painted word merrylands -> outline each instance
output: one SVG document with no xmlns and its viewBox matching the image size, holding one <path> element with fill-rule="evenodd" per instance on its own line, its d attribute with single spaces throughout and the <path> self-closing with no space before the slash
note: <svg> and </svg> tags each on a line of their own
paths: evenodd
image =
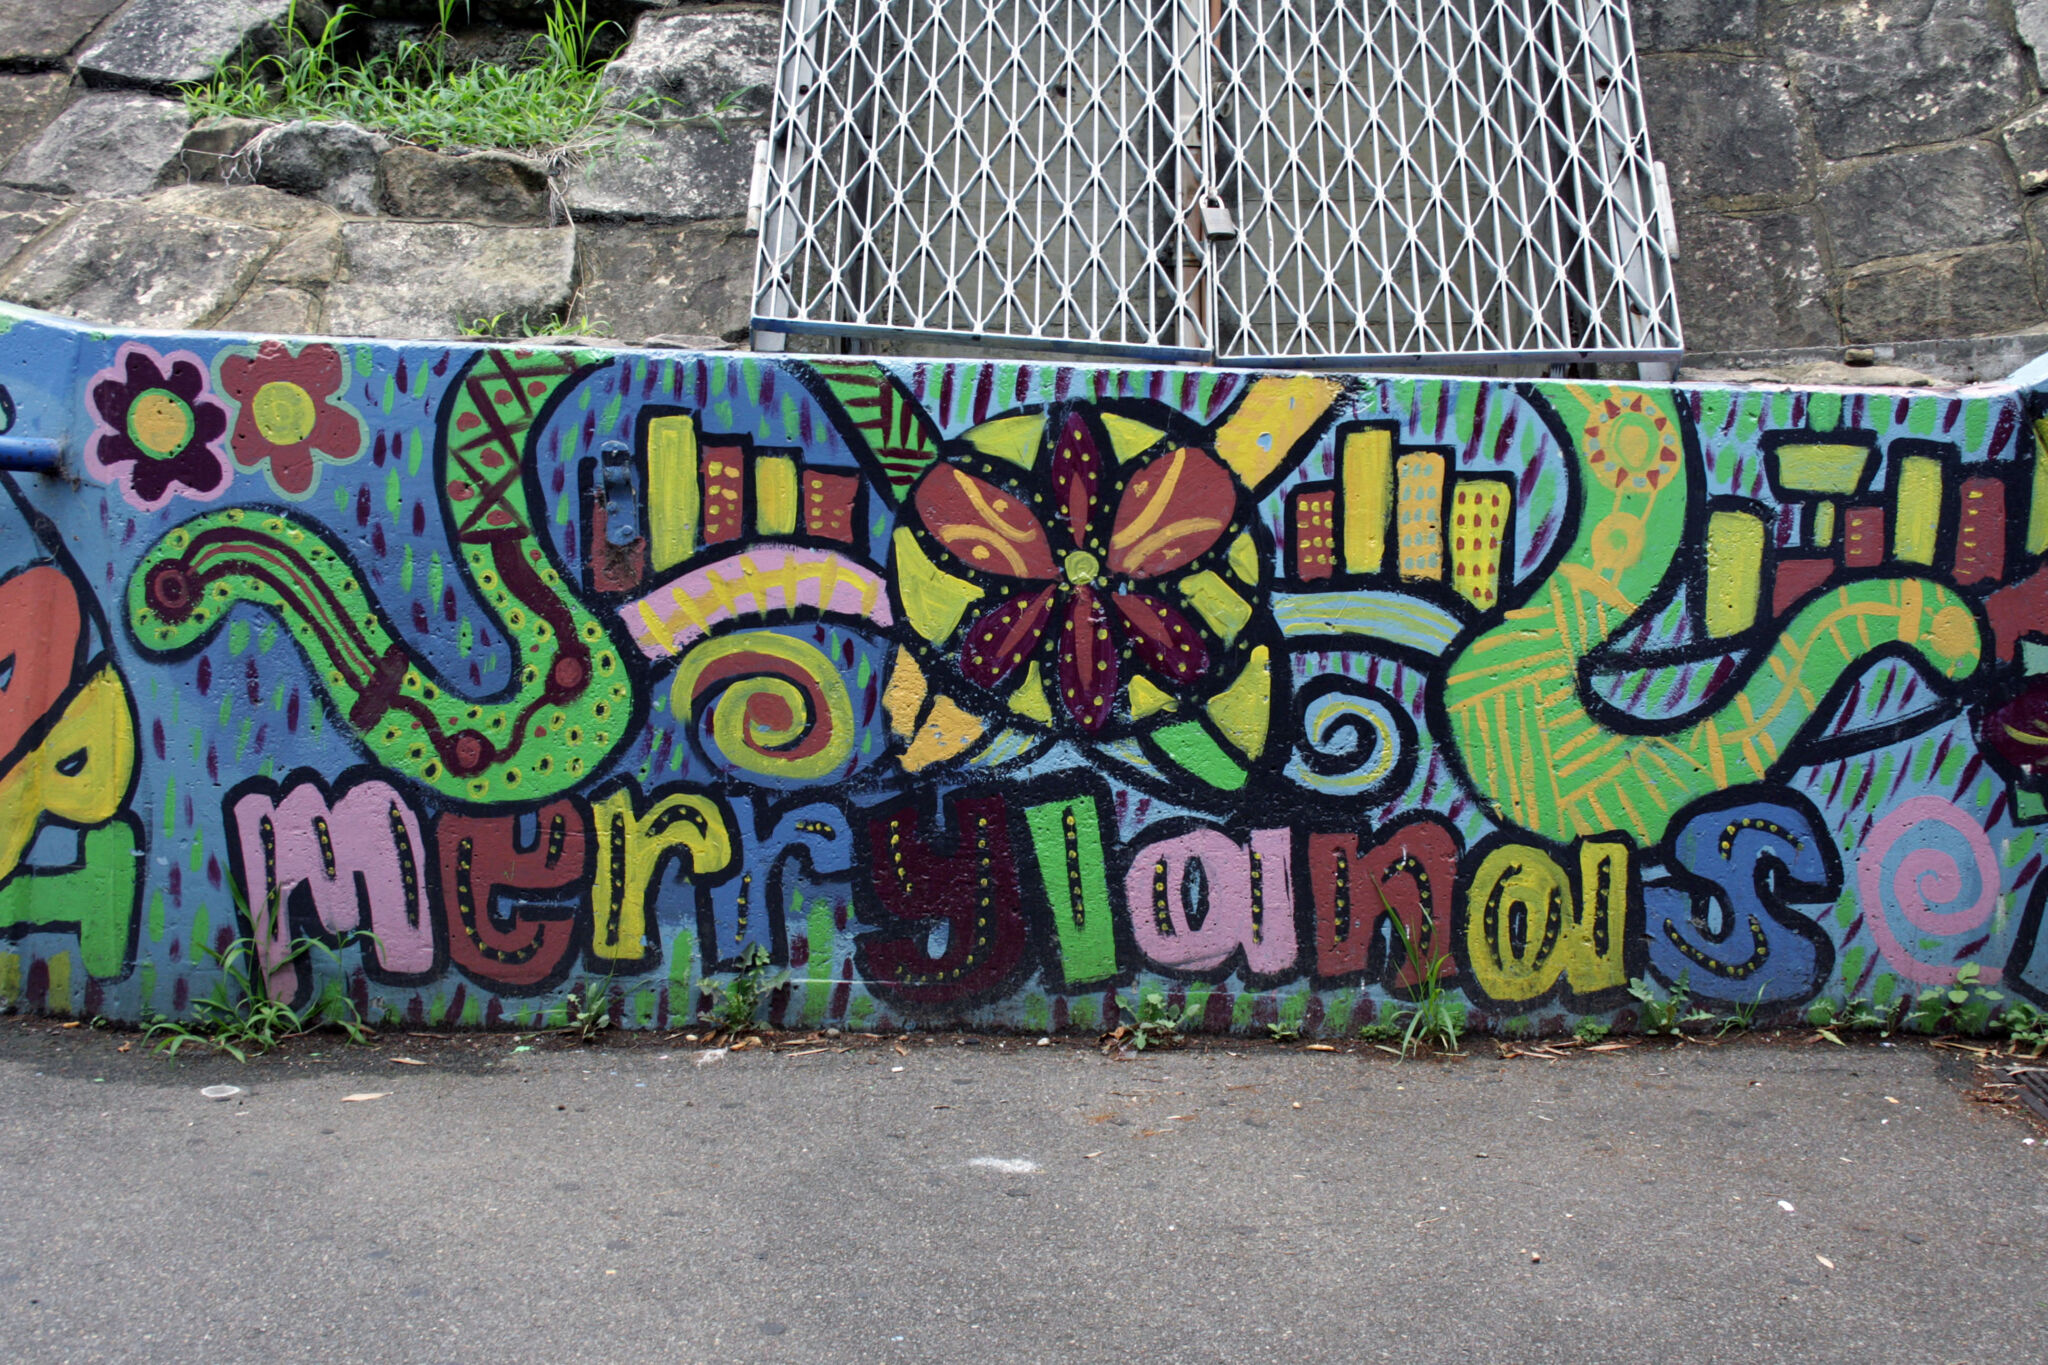
<svg viewBox="0 0 2048 1365">
<path fill-rule="evenodd" d="M 1755 390 L 269 339 L 200 334 L 109 335 L 27 312 L 0 312 L 1 466 L 0 600 L 0 1003 L 129 1019 L 182 1013 L 220 980 L 213 953 L 253 936 L 275 992 L 304 1000 L 338 979 L 366 1018 L 528 1025 L 600 981 L 635 1026 L 693 1019 L 709 985 L 766 955 L 773 1023 L 1098 1028 L 1135 986 L 1159 986 L 1212 1030 L 1354 1028 L 1437 979 L 1481 1027 L 1554 1027 L 1619 1013 L 1641 980 L 1779 1014 L 1823 1000 L 1888 1002 L 1969 975 L 1989 993 L 2048 1003 L 2040 873 L 2048 815 L 2048 406 L 2026 381 L 1953 393 Z"/>
</svg>

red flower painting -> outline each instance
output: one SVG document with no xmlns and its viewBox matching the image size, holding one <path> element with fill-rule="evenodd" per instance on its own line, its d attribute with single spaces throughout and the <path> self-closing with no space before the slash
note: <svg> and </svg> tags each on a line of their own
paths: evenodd
<svg viewBox="0 0 2048 1365">
<path fill-rule="evenodd" d="M 1047 426 L 1050 449 L 1032 462 L 1043 483 L 1020 489 L 990 465 L 977 472 L 958 458 L 938 462 L 921 479 L 912 502 L 924 529 L 945 553 L 943 568 L 987 587 L 994 602 L 967 625 L 956 663 L 969 682 L 986 690 L 1008 687 L 1037 660 L 1053 687 L 1053 706 L 1083 733 L 1102 730 L 1127 669 L 1139 670 L 1168 692 L 1183 692 L 1209 674 L 1224 646 L 1207 624 L 1168 601 L 1164 579 L 1200 567 L 1198 561 L 1220 554 L 1238 514 L 1239 490 L 1228 470 L 1210 453 L 1188 445 L 1114 467 L 1103 456 L 1101 438 L 1087 418 L 1077 412 Z"/>
<path fill-rule="evenodd" d="M 251 353 L 245 350 L 226 353 L 219 362 L 220 388 L 240 406 L 230 442 L 236 463 L 247 470 L 267 465 L 270 478 L 281 494 L 300 498 L 312 490 L 316 474 L 316 456 L 336 463 L 353 459 L 361 452 L 365 432 L 360 418 L 337 398 L 347 384 L 346 366 L 333 345 L 310 343 L 294 354 L 284 342 L 266 339 Z"/>
</svg>

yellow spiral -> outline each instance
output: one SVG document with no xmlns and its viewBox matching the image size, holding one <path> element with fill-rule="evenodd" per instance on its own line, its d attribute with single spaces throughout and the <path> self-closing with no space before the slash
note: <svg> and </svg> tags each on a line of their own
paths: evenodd
<svg viewBox="0 0 2048 1365">
<path fill-rule="evenodd" d="M 751 631 L 709 639 L 692 648 L 681 662 L 671 687 L 671 705 L 679 720 L 688 725 L 708 701 L 711 736 L 718 760 L 761 777 L 813 782 L 836 775 L 853 755 L 856 725 L 846 681 L 824 652 L 807 642 L 769 631 Z"/>
</svg>

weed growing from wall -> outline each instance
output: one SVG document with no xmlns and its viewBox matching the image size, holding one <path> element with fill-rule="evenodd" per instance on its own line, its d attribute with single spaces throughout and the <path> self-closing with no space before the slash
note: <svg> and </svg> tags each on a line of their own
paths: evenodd
<svg viewBox="0 0 2048 1365">
<path fill-rule="evenodd" d="M 463 337 L 501 339 L 580 337 L 602 337 L 609 334 L 609 325 L 586 316 L 560 316 L 537 319 L 522 314 L 500 313 L 487 317 L 477 317 L 460 329 Z"/>
<path fill-rule="evenodd" d="M 750 947 L 739 959 L 740 969 L 724 984 L 711 983 L 706 988 L 715 998 L 707 1017 L 717 1032 L 736 1038 L 757 1029 L 762 999 L 767 990 L 766 971 L 771 958 L 759 944 Z"/>
<path fill-rule="evenodd" d="M 1399 938 L 1408 962 L 1420 966 L 1421 979 L 1416 998 L 1410 1003 L 1394 1006 L 1390 1022 L 1401 1029 L 1399 1049 L 1404 1059 L 1420 1044 L 1448 1052 L 1456 1052 L 1466 1020 L 1465 1004 L 1442 986 L 1442 977 L 1449 962 L 1448 956 L 1438 955 L 1425 962 L 1401 916 L 1395 912 L 1382 891 L 1375 885 L 1387 918 Z M 1425 918 L 1424 929 L 1430 941 L 1435 941 L 1434 919 Z"/>
<path fill-rule="evenodd" d="M 585 1044 L 593 1043 L 616 1023 L 611 999 L 612 979 L 608 976 L 600 980 L 586 982 L 580 993 L 572 992 L 563 1004 L 569 1020 L 562 1032 L 574 1034 L 577 1042 Z"/>
<path fill-rule="evenodd" d="M 1647 1034 L 1681 1037 L 1687 1025 L 1711 1023 L 1715 1018 L 1711 1011 L 1691 1007 L 1690 974 L 1682 974 L 1667 992 L 1660 992 L 1652 982 L 1642 979 L 1631 981 L 1629 995 L 1639 1002 L 1642 1031 Z"/>
<path fill-rule="evenodd" d="M 229 116 L 268 119 L 346 120 L 424 147 L 503 147 L 553 157 L 606 145 L 635 123 L 644 122 L 647 99 L 622 103 L 600 88 L 601 46 L 610 22 L 590 23 L 584 0 L 556 0 L 545 30 L 531 41 L 522 63 L 508 68 L 483 62 L 455 63 L 449 52 L 453 0 L 442 0 L 439 24 L 425 39 L 402 41 L 394 51 L 351 64 L 343 55 L 344 41 L 356 11 L 344 4 L 310 41 L 298 33 L 295 8 L 278 24 L 279 52 L 230 61 L 212 80 L 185 88 L 185 99 L 194 117 Z"/>
<path fill-rule="evenodd" d="M 2023 1002 L 2009 1005 L 2002 1011 L 1993 1026 L 2004 1030 L 2014 1051 L 2038 1059 L 2048 1048 L 2048 1013 L 2035 1006 Z"/>
<path fill-rule="evenodd" d="M 1113 1045 L 1118 1042 L 1140 1051 L 1155 1047 L 1176 1045 L 1183 1041 L 1182 1029 L 1187 1020 L 1186 1011 L 1171 1007 L 1164 992 L 1150 988 L 1140 992 L 1128 1002 L 1119 997 L 1119 1004 L 1130 1017 L 1129 1022 L 1120 1026 L 1109 1035 Z"/>
<path fill-rule="evenodd" d="M 273 993 L 270 981 L 272 970 L 296 970 L 301 962 L 311 963 L 316 951 L 340 967 L 337 949 L 312 938 L 298 937 L 274 963 L 266 964 L 257 938 L 246 936 L 232 940 L 223 950 L 204 950 L 222 972 L 222 980 L 212 993 L 193 1002 L 191 1020 L 151 1022 L 144 1035 L 161 1054 L 174 1057 L 187 1045 L 203 1045 L 245 1062 L 250 1054 L 268 1052 L 287 1040 L 327 1028 L 337 1029 L 358 1045 L 369 1042 L 370 1033 L 337 977 L 320 988 L 306 1005 L 294 1009 L 289 1000 Z M 374 934 L 359 930 L 345 937 L 340 947 L 356 941 L 374 943 Z"/>
</svg>

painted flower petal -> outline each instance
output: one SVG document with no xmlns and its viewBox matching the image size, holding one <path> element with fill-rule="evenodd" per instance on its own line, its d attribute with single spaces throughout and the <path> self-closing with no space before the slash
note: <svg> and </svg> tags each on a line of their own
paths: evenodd
<svg viewBox="0 0 2048 1365">
<path fill-rule="evenodd" d="M 160 356 L 144 345 L 131 342 L 122 344 L 110 365 L 93 376 L 89 386 L 90 400 L 99 423 L 85 449 L 85 467 L 94 477 L 119 487 L 129 504 L 151 512 L 179 494 L 205 501 L 217 497 L 228 488 L 234 474 L 218 444 L 227 431 L 228 413 L 210 394 L 205 366 L 189 351 Z"/>
<path fill-rule="evenodd" d="M 138 394 L 151 387 L 167 387 L 168 383 L 164 367 L 153 353 L 137 344 L 127 350 L 124 366 L 127 386 L 131 393 Z"/>
<path fill-rule="evenodd" d="M 1138 593 L 1118 593 L 1111 600 L 1131 631 L 1134 650 L 1144 666 L 1178 684 L 1186 684 L 1206 674 L 1211 664 L 1209 649 L 1199 626 L 1161 597 Z"/>
<path fill-rule="evenodd" d="M 125 431 L 127 411 L 135 393 L 140 391 L 118 380 L 103 380 L 92 387 L 92 401 L 103 422 L 115 433 Z"/>
<path fill-rule="evenodd" d="M 1054 586 L 1030 595 L 1018 593 L 972 623 L 961 648 L 961 667 L 970 681 L 984 688 L 996 688 L 1022 667 L 1041 642 L 1051 620 L 1053 600 L 1058 589 Z"/>
<path fill-rule="evenodd" d="M 101 417 L 113 431 L 125 431 L 129 408 L 137 396 L 150 389 L 165 386 L 164 377 L 153 356 L 142 347 L 128 347 L 116 362 L 124 377 L 115 377 L 111 371 L 104 371 L 92 390 L 93 402 Z"/>
<path fill-rule="evenodd" d="M 188 360 L 173 358 L 168 375 L 161 386 L 189 403 L 196 403 L 206 387 L 206 373 L 201 367 Z"/>
<path fill-rule="evenodd" d="M 192 404 L 193 424 L 193 433 L 189 441 L 196 445 L 207 445 L 217 441 L 227 430 L 227 418 L 225 410 L 216 403 L 200 400 Z"/>
<path fill-rule="evenodd" d="M 314 397 L 329 397 L 338 395 L 343 387 L 345 379 L 344 367 L 336 348 L 321 344 L 310 344 L 294 359 L 301 382 Z"/>
<path fill-rule="evenodd" d="M 257 449 L 253 451 L 254 459 L 244 458 L 239 448 L 236 452 L 237 461 L 247 467 L 254 467 L 267 458 L 271 475 L 280 491 L 292 497 L 304 496 L 312 488 L 314 464 L 308 444 L 301 443 L 290 447 L 272 447 L 267 450 Z"/>
<path fill-rule="evenodd" d="M 1236 511 L 1236 488 L 1227 470 L 1205 451 L 1183 447 L 1148 463 L 1133 475 L 1118 504 L 1108 555 L 1108 566 L 1114 574 L 1144 579 L 1183 568 L 1213 546 L 1229 525 Z"/>
<path fill-rule="evenodd" d="M 327 399 L 316 399 L 316 425 L 306 444 L 338 460 L 349 460 L 359 454 L 363 443 L 363 433 L 360 423 L 349 413 L 335 406 Z"/>
<path fill-rule="evenodd" d="M 337 396 L 345 386 L 345 368 L 334 346 L 309 342 L 296 356 L 282 340 L 264 339 L 252 354 L 229 353 L 220 362 L 221 389 L 240 405 L 230 443 L 235 462 L 250 470 L 268 464 L 270 477 L 280 492 L 295 498 L 309 493 L 317 477 L 314 451 L 332 462 L 345 462 L 361 455 L 365 434 L 361 419 Z M 260 409 L 267 392 L 273 395 L 267 424 Z"/>
<path fill-rule="evenodd" d="M 256 358 L 238 354 L 228 354 L 219 363 L 222 390 L 238 402 L 245 403 L 261 383 L 257 378 L 257 367 L 259 363 Z M 271 343 L 266 341 L 263 345 L 266 349 Z"/>
<path fill-rule="evenodd" d="M 1057 571 L 1046 532 L 1022 498 L 945 462 L 935 465 L 917 487 L 914 502 L 924 525 L 959 562 L 972 568 L 1013 577 L 1042 580 L 1055 578 Z"/>
<path fill-rule="evenodd" d="M 177 487 L 202 498 L 214 497 L 225 485 L 229 472 L 222 457 L 210 447 L 197 441 L 191 441 L 176 455 L 163 459 L 142 459 L 133 464 L 130 486 L 136 497 L 146 504 L 159 504 Z"/>
<path fill-rule="evenodd" d="M 1085 731 L 1092 733 L 1100 730 L 1109 717 L 1110 704 L 1119 683 L 1116 644 L 1109 616 L 1101 599 L 1088 586 L 1076 586 L 1059 630 L 1059 688 L 1061 702 L 1074 721 Z"/>
<path fill-rule="evenodd" d="M 1089 530 L 1097 510 L 1103 463 L 1091 429 L 1077 413 L 1066 420 L 1049 470 L 1057 506 L 1064 514 L 1072 545 L 1079 550 L 1087 547 Z"/>
</svg>

